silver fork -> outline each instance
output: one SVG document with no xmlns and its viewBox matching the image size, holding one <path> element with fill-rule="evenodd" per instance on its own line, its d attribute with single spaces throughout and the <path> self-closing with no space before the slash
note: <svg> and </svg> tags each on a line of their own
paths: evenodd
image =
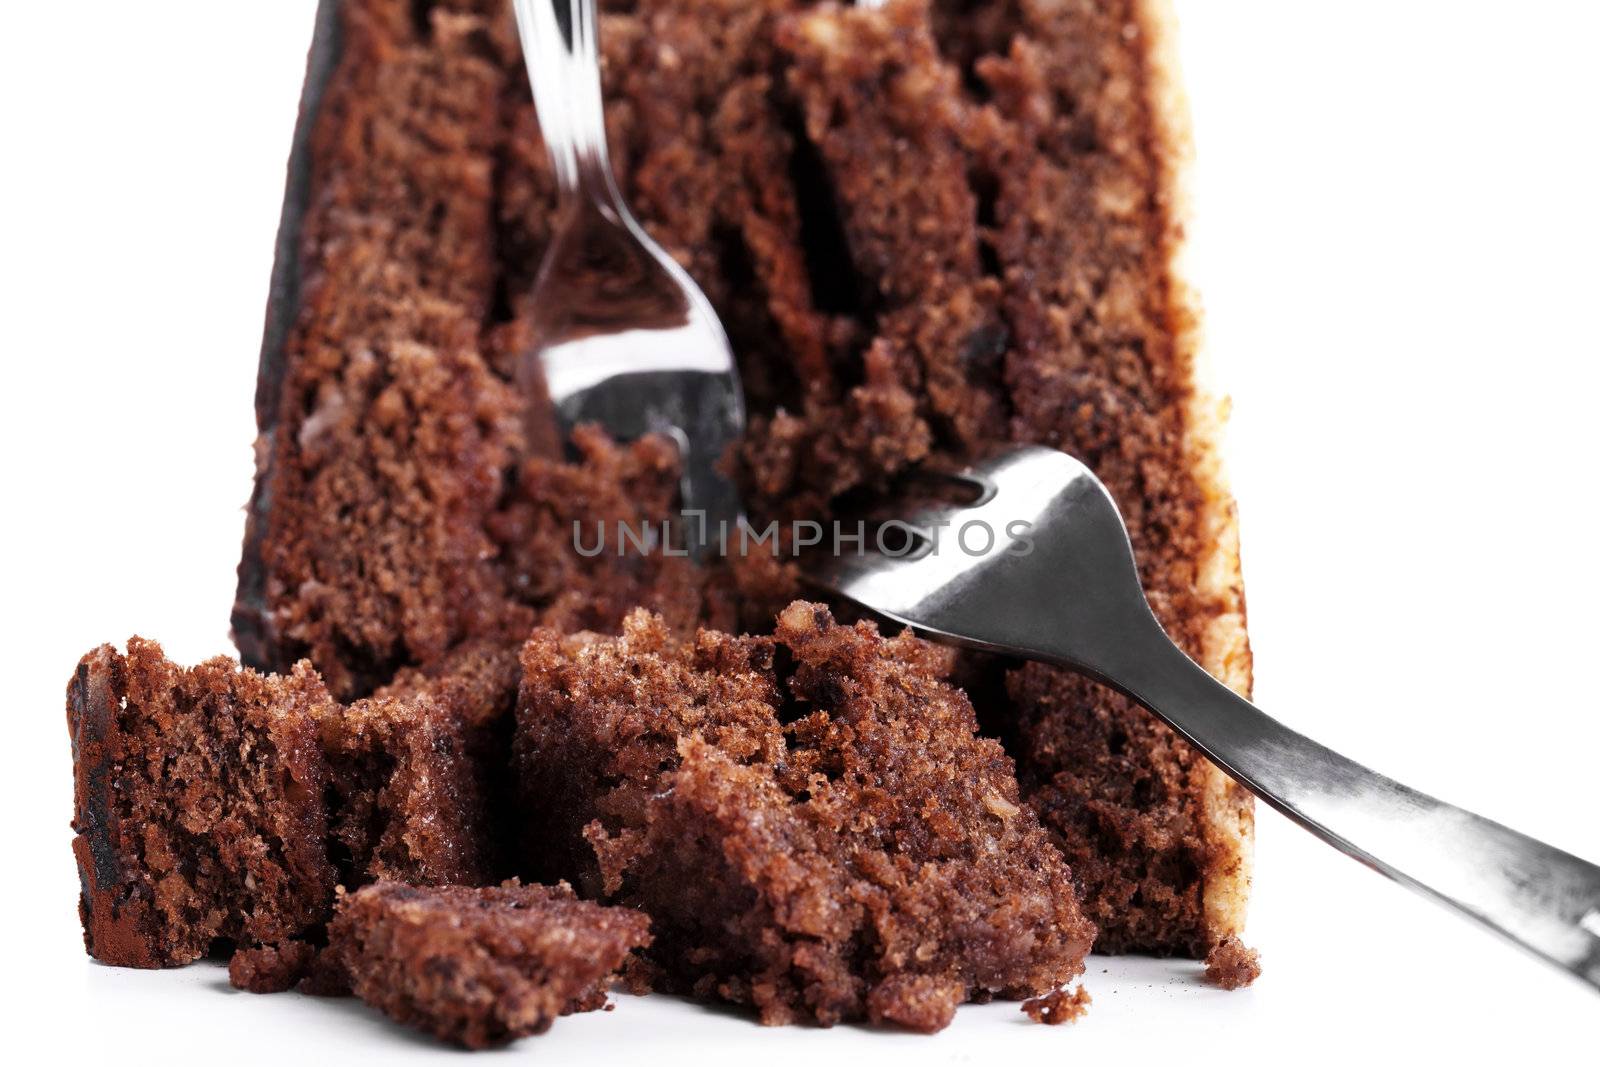
<svg viewBox="0 0 1600 1067">
<path fill-rule="evenodd" d="M 1110 685 L 1150 709 L 1241 784 L 1327 843 L 1389 877 L 1480 922 L 1600 990 L 1600 867 L 1384 777 L 1285 727 L 1211 677 L 1168 638 L 1144 598 L 1130 541 L 1112 496 L 1085 465 L 1056 450 L 1024 446 L 953 476 L 977 497 L 966 505 L 927 507 L 904 519 L 918 533 L 915 548 L 898 555 L 860 553 L 824 558 L 807 566 L 811 580 L 884 615 L 949 642 L 1070 667 Z"/>
<path fill-rule="evenodd" d="M 529 316 L 535 331 L 533 347 L 518 360 L 519 382 L 535 396 L 542 378 L 565 438 L 578 423 L 595 422 L 621 440 L 658 432 L 676 439 L 682 464 L 681 497 L 687 520 L 689 547 L 702 556 L 711 540 L 695 532 L 733 527 L 740 513 L 737 489 L 715 466 L 745 426 L 742 390 L 729 342 L 706 297 L 679 265 L 643 230 L 624 202 L 609 161 L 598 64 L 598 20 L 595 0 L 515 0 L 515 10 L 542 132 L 559 187 L 558 224 L 534 285 Z"/>
</svg>

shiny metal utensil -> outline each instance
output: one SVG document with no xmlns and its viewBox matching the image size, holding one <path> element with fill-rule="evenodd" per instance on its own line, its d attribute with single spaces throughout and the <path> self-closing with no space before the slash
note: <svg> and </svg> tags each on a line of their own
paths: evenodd
<svg viewBox="0 0 1600 1067">
<path fill-rule="evenodd" d="M 578 424 L 593 421 L 621 440 L 659 431 L 676 439 L 683 468 L 681 492 L 684 513 L 703 512 L 703 522 L 689 521 L 690 547 L 699 555 L 706 547 L 694 531 L 734 525 L 740 513 L 736 488 L 715 466 L 744 428 L 742 389 L 728 340 L 706 297 L 681 267 L 648 236 L 627 208 L 611 169 L 605 133 L 597 46 L 598 20 L 595 0 L 516 0 L 514 4 L 541 129 L 558 181 L 560 202 L 556 233 L 536 279 L 529 316 L 535 327 L 534 346 L 519 362 L 519 380 L 531 391 L 543 380 L 565 436 Z"/>
<path fill-rule="evenodd" d="M 1087 467 L 1057 450 L 1024 446 L 954 476 L 976 499 L 971 504 L 925 508 L 904 520 L 921 535 L 903 556 L 860 554 L 818 558 L 807 567 L 812 581 L 938 639 L 1074 668 L 1118 689 L 1154 712 L 1253 793 L 1334 847 L 1402 884 L 1469 916 L 1600 989 L 1600 867 L 1379 775 L 1278 723 L 1209 675 L 1170 641 L 1143 597 L 1130 541 L 1112 497 Z"/>
</svg>

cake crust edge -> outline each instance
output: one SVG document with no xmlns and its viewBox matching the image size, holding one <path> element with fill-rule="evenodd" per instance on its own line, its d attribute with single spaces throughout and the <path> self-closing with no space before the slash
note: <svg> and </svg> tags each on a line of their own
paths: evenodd
<svg viewBox="0 0 1600 1067">
<path fill-rule="evenodd" d="M 1139 0 L 1136 12 L 1140 31 L 1147 41 L 1145 91 L 1152 122 L 1165 228 L 1163 239 L 1169 284 L 1167 313 L 1177 361 L 1187 368 L 1191 391 L 1184 410 L 1184 445 L 1189 471 L 1204 500 L 1199 520 L 1210 553 L 1196 563 L 1198 589 L 1223 607 L 1207 627 L 1198 659 L 1203 668 L 1246 699 L 1253 686 L 1253 659 L 1248 637 L 1236 507 L 1223 466 L 1223 444 L 1229 410 L 1229 399 L 1216 390 L 1204 344 L 1201 303 L 1188 264 L 1188 223 L 1192 215 L 1193 136 L 1179 59 L 1177 18 L 1170 0 Z M 1209 760 L 1201 759 L 1192 771 L 1206 821 L 1202 830 L 1208 854 L 1203 890 L 1203 935 L 1212 946 L 1243 933 L 1252 878 L 1254 838 L 1254 797 Z"/>
<path fill-rule="evenodd" d="M 86 949 L 91 956 L 111 965 L 144 969 L 160 968 L 166 962 L 156 947 L 158 937 L 148 902 L 138 898 L 118 899 L 117 886 L 126 876 L 117 845 L 124 833 L 112 799 L 116 763 L 122 754 L 115 708 L 124 698 L 126 684 L 121 659 L 108 643 L 83 655 L 68 686 L 67 713 L 74 758 L 74 805 L 72 846 L 80 881 L 79 911 Z"/>
</svg>

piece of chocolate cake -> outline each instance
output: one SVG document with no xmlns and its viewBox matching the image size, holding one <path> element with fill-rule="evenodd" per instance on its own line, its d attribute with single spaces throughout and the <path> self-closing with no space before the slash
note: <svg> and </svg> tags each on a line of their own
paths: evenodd
<svg viewBox="0 0 1600 1067">
<path fill-rule="evenodd" d="M 906 635 L 886 640 L 869 623 L 841 626 L 820 606 L 797 601 L 782 612 L 773 638 L 734 637 L 710 631 L 678 644 L 660 619 L 636 611 L 616 639 L 539 631 L 526 647 L 515 753 L 538 851 L 530 860 L 570 871 L 589 893 L 640 907 L 653 917 L 657 941 L 650 957 L 667 988 L 755 1005 L 765 1023 L 870 1019 L 931 1033 L 947 1024 L 959 1002 L 996 995 L 1020 998 L 1052 988 L 1080 973 L 1094 930 L 1079 912 L 1068 869 L 1018 795 L 1011 761 L 996 742 L 976 736 L 975 714 L 964 695 L 941 680 L 950 654 Z"/>
<path fill-rule="evenodd" d="M 1036 1022 L 1053 1026 L 1074 1023 L 1087 1012 L 1092 1000 L 1086 989 L 1080 986 L 1072 990 L 1058 989 L 1036 998 L 1029 999 L 1022 1004 L 1022 1011 Z"/>
<path fill-rule="evenodd" d="M 948 461 L 1008 440 L 1059 447 L 1086 461 L 1109 486 L 1130 526 L 1147 592 L 1167 630 L 1198 660 L 1231 684 L 1247 690 L 1249 669 L 1231 504 L 1220 485 L 1213 447 L 1215 408 L 1195 389 L 1194 313 L 1173 264 L 1182 238 L 1178 170 L 1185 144 L 1172 97 L 1161 9 L 1146 3 L 1069 4 L 1026 0 L 977 5 L 897 3 L 880 12 L 823 6 L 780 23 L 790 76 L 837 193 L 854 269 L 880 296 L 877 344 L 920 353 L 922 411 L 935 432 L 934 456 Z M 1197 956 L 1242 926 L 1252 816 L 1248 796 L 1154 718 L 1110 691 L 1059 669 L 1033 664 L 1009 670 L 973 661 L 964 672 L 987 725 L 1004 737 L 1018 761 L 1026 794 L 1070 861 L 1105 951 L 1181 952 Z M 789 483 L 763 476 L 783 496 L 806 487 L 803 473 Z"/>
<path fill-rule="evenodd" d="M 1205 977 L 1207 981 L 1225 990 L 1236 990 L 1251 985 L 1261 974 L 1260 957 L 1257 951 L 1246 946 L 1237 938 L 1228 938 L 1212 948 L 1205 958 Z"/>
<path fill-rule="evenodd" d="M 1233 511 L 1215 460 L 1219 407 L 1198 387 L 1196 315 L 1182 276 L 1184 127 L 1163 0 L 896 0 L 880 12 L 802 0 L 638 0 L 601 6 L 606 104 L 619 182 L 645 225 L 695 276 L 728 328 L 747 388 L 752 421 L 736 465 L 753 520 L 828 517 L 871 496 L 911 464 L 946 464 L 1016 441 L 1060 446 L 1090 463 L 1122 506 L 1156 613 L 1186 651 L 1229 685 L 1247 692 L 1250 674 Z M 234 622 L 246 661 L 280 671 L 307 654 L 341 698 L 363 697 L 405 668 L 432 670 L 459 643 L 520 636 L 531 623 L 611 632 L 636 603 L 664 613 L 671 628 L 754 626 L 793 593 L 792 569 L 747 561 L 710 575 L 658 554 L 580 558 L 572 549 L 573 523 L 666 517 L 675 480 L 671 451 L 655 440 L 620 447 L 588 433 L 563 457 L 539 406 L 511 389 L 510 362 L 526 343 L 525 297 L 550 232 L 555 197 L 507 4 L 498 0 L 325 0 L 284 227 L 258 398 L 260 464 Z M 959 669 L 983 723 L 1015 756 L 1024 796 L 1068 859 L 1103 950 L 1203 954 L 1243 926 L 1252 833 L 1250 798 L 1155 719 L 1105 689 L 1057 669 L 967 657 Z"/>
<path fill-rule="evenodd" d="M 87 950 L 103 963 L 146 968 L 186 964 L 204 955 L 218 938 L 251 945 L 289 940 L 324 921 L 336 879 L 327 855 L 326 762 L 318 742 L 317 721 L 333 701 L 315 674 L 302 664 L 286 677 L 263 676 L 220 657 L 186 670 L 168 661 L 157 644 L 135 637 L 125 656 L 106 645 L 84 656 L 68 690 L 68 712 L 75 766 L 74 849 L 82 885 L 81 910 Z"/>
<path fill-rule="evenodd" d="M 301 663 L 287 677 L 263 676 L 220 657 L 189 670 L 171 664 L 154 643 L 134 638 L 125 657 L 106 646 L 85 656 L 68 690 L 68 717 L 74 745 L 76 788 L 74 848 L 84 886 L 82 911 L 87 949 L 104 962 L 147 967 L 182 965 L 200 957 L 219 938 L 237 943 L 236 966 L 249 988 L 266 989 L 308 961 L 298 935 L 319 933 L 329 914 L 335 880 L 354 887 L 384 877 L 424 884 L 488 884 L 502 855 L 488 805 L 491 796 L 506 801 L 512 708 L 519 671 L 514 647 L 486 645 L 458 650 L 444 679 L 416 673 L 397 679 L 389 693 L 344 706 L 335 701 L 309 664 Z"/>
<path fill-rule="evenodd" d="M 355 994 L 399 1023 L 420 1028 L 441 1039 L 478 1050 L 546 1031 L 558 1016 L 604 1007 L 608 985 L 631 951 L 650 943 L 649 920 L 640 912 L 579 901 L 567 886 L 517 885 L 474 889 L 451 887 L 425 889 L 382 880 L 342 898 L 329 931 L 329 953 L 337 957 Z"/>
<path fill-rule="evenodd" d="M 307 137 L 307 214 L 287 222 L 285 240 L 308 252 L 307 261 L 280 269 L 278 300 L 293 300 L 292 310 L 274 306 L 256 407 L 262 438 L 233 627 L 245 660 L 257 665 L 311 657 L 341 700 L 367 695 L 401 668 L 434 660 L 463 640 L 530 626 L 540 613 L 556 624 L 615 626 L 624 611 L 643 602 L 698 619 L 701 612 L 685 560 L 598 560 L 578 574 L 571 546 L 574 519 L 625 519 L 664 514 L 677 481 L 675 452 L 660 440 L 615 447 L 595 436 L 579 442 L 583 456 L 573 464 L 545 457 L 525 432 L 521 400 L 492 363 L 500 332 L 516 341 L 516 329 L 493 330 L 501 280 L 494 220 L 513 71 L 497 30 L 509 30 L 507 8 L 486 19 L 470 3 L 410 5 L 409 0 L 355 0 L 337 5 L 338 70 L 316 93 L 320 106 Z"/>
<path fill-rule="evenodd" d="M 307 941 L 289 941 L 278 945 L 241 948 L 229 959 L 228 970 L 230 984 L 236 988 L 258 994 L 280 993 L 295 987 L 311 972 L 320 950 Z"/>
</svg>

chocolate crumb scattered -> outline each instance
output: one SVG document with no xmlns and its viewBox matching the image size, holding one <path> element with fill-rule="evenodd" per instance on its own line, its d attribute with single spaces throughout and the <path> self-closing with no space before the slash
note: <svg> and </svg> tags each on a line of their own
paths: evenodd
<svg viewBox="0 0 1600 1067">
<path fill-rule="evenodd" d="M 229 963 L 228 969 L 230 984 L 241 990 L 259 994 L 280 993 L 292 988 L 306 976 L 318 951 L 315 946 L 303 941 L 290 941 L 278 945 L 243 948 L 235 952 Z"/>
<path fill-rule="evenodd" d="M 1042 996 L 1029 999 L 1022 1004 L 1021 1010 L 1035 1021 L 1048 1025 L 1061 1025 L 1074 1022 L 1085 1014 L 1092 1001 L 1088 991 L 1081 985 L 1072 990 L 1056 989 Z"/>
<path fill-rule="evenodd" d="M 1261 974 L 1259 951 L 1247 947 L 1236 937 L 1229 937 L 1217 944 L 1207 955 L 1205 961 L 1205 977 L 1208 982 L 1226 990 L 1235 990 L 1252 984 Z"/>
</svg>

